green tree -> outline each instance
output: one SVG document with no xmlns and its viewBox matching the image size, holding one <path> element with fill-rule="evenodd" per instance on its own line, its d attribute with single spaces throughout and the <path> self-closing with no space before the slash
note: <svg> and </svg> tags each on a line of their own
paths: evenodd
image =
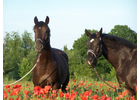
<svg viewBox="0 0 140 100">
<path fill-rule="evenodd" d="M 26 30 L 22 35 L 22 46 L 25 58 L 27 56 L 30 51 L 30 50 L 34 49 L 35 42 L 33 41 L 32 37 L 32 33 L 28 33 Z"/>
<path fill-rule="evenodd" d="M 116 35 L 116 36 L 124 38 L 129 41 L 135 44 L 137 44 L 137 33 L 129 28 L 127 25 L 115 25 L 113 30 L 112 28 L 111 30 L 108 34 Z"/>
<path fill-rule="evenodd" d="M 26 30 L 23 35 L 22 33 L 22 37 L 21 38 L 18 32 L 14 32 L 10 33 L 6 32 L 6 36 L 4 37 L 3 50 L 3 65 L 4 75 L 7 74 L 10 76 L 9 79 L 11 76 L 15 79 L 19 79 L 20 77 L 18 73 L 19 73 L 19 64 L 21 63 L 22 59 L 27 57 L 27 56 L 30 52 L 33 48 L 34 50 L 34 45 L 35 43 L 33 41 L 31 36 L 32 34 L 27 32 Z"/>
<path fill-rule="evenodd" d="M 18 73 L 20 77 L 22 77 L 27 73 L 30 71 L 33 66 L 34 60 L 35 62 L 36 54 L 37 54 L 35 50 L 33 48 L 32 51 L 31 49 L 29 53 L 26 57 L 25 59 L 24 57 L 19 65 L 18 63 L 19 67 L 19 73 Z M 29 80 L 27 81 L 32 80 L 32 73 L 29 74 L 29 75 L 24 78 L 24 80 Z"/>
<path fill-rule="evenodd" d="M 85 59 L 85 58 L 81 56 L 79 51 L 77 50 L 67 50 L 66 52 L 69 58 L 69 66 L 70 78 L 76 78 L 77 76 L 80 77 L 86 76 L 87 77 L 92 77 L 93 76 L 92 71 L 93 73 L 93 68 L 91 68 L 86 64 Z"/>
<path fill-rule="evenodd" d="M 4 74 L 8 74 L 8 73 L 15 78 L 19 78 L 18 74 L 14 74 L 17 72 L 18 72 L 18 63 L 20 63 L 20 58 L 21 60 L 23 56 L 23 52 L 21 51 L 23 51 L 21 47 L 22 44 L 20 36 L 17 32 L 12 32 L 12 34 L 8 33 L 6 33 L 6 35 L 4 39 L 3 48 L 3 66 Z"/>
</svg>

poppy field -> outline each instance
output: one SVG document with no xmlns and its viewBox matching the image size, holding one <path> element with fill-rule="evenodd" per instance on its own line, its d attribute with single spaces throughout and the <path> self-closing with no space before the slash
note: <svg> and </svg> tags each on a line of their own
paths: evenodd
<svg viewBox="0 0 140 100">
<path fill-rule="evenodd" d="M 138 98 L 134 97 L 128 97 L 128 91 L 124 89 L 122 90 L 124 91 L 116 91 L 105 84 L 105 83 L 97 81 L 93 81 L 89 80 L 90 81 L 79 79 L 81 80 L 72 79 L 74 80 L 69 80 L 69 83 L 66 89 L 68 91 L 65 93 L 60 90 L 62 89 L 56 90 L 52 90 L 51 86 L 46 86 L 43 88 L 42 88 L 39 86 L 34 87 L 32 82 L 24 81 L 18 83 L 14 85 L 7 85 L 3 87 L 3 100 L 135 100 Z M 118 88 L 119 86 L 117 82 L 106 81 L 112 86 Z"/>
</svg>

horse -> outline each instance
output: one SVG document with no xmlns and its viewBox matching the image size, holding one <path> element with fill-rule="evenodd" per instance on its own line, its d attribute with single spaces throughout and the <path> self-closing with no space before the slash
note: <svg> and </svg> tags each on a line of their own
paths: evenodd
<svg viewBox="0 0 140 100">
<path fill-rule="evenodd" d="M 102 33 L 102 27 L 99 32 L 92 34 L 90 34 L 85 28 L 85 32 L 86 34 L 89 38 L 86 45 L 87 45 L 87 54 L 86 63 L 90 66 L 95 66 L 97 62 L 97 59 L 102 55 L 110 62 L 115 69 L 116 75 L 118 81 L 120 86 L 121 86 L 121 84 L 125 83 L 125 88 L 130 91 L 129 92 L 128 95 L 135 95 L 137 91 L 136 89 L 137 87 L 137 46 L 134 44 L 130 42 L 125 39 L 113 35 L 107 34 Z"/>
<path fill-rule="evenodd" d="M 36 16 L 34 18 L 34 22 L 35 24 L 33 28 L 35 35 L 35 49 L 38 54 L 37 55 L 33 65 L 37 64 L 36 66 L 32 72 L 33 74 L 33 81 L 34 87 L 37 86 L 41 86 L 39 87 L 43 88 L 47 85 L 51 86 L 53 90 L 57 90 L 61 88 L 61 90 L 65 92 L 65 89 L 69 81 L 69 73 L 68 58 L 67 54 L 61 50 L 54 48 L 51 47 L 50 42 L 50 30 L 48 25 L 49 21 L 49 17 L 47 15 L 45 21 L 46 22 L 40 21 L 39 22 Z M 39 59 L 39 62 L 37 63 L 37 59 Z"/>
</svg>

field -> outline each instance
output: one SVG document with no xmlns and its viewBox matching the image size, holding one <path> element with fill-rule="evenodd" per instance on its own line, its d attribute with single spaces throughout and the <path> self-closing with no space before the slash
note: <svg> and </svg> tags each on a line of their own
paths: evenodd
<svg viewBox="0 0 140 100">
<path fill-rule="evenodd" d="M 45 88 L 41 88 L 38 86 L 34 87 L 32 82 L 26 81 L 22 81 L 16 84 L 11 86 L 7 85 L 4 87 L 3 88 L 3 99 L 6 100 L 47 100 L 45 99 L 50 100 L 136 100 L 136 98 L 134 97 L 128 97 L 128 91 L 126 90 L 121 91 L 116 91 L 113 89 L 112 89 L 104 83 L 103 82 L 95 81 L 91 79 L 91 80 L 84 78 L 86 79 L 75 79 L 69 80 L 69 83 L 66 89 L 67 91 L 67 93 L 63 93 L 60 89 L 58 91 L 54 90 L 51 89 L 51 86 L 45 86 Z M 107 81 L 111 86 L 115 87 L 119 87 L 118 83 L 117 82 L 113 82 Z"/>
</svg>

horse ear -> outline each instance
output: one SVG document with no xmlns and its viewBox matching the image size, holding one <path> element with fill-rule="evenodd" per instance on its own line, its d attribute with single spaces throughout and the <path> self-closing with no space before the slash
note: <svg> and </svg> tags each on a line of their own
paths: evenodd
<svg viewBox="0 0 140 100">
<path fill-rule="evenodd" d="M 100 37 L 102 33 L 102 27 L 100 30 L 96 35 L 98 37 Z"/>
<path fill-rule="evenodd" d="M 45 23 L 48 24 L 49 22 L 49 17 L 47 15 L 46 18 Z"/>
<path fill-rule="evenodd" d="M 36 25 L 38 22 L 38 20 L 36 16 L 35 15 L 34 22 Z"/>
<path fill-rule="evenodd" d="M 92 36 L 91 35 L 87 30 L 86 28 L 85 31 L 85 32 L 88 37 Z"/>
</svg>

